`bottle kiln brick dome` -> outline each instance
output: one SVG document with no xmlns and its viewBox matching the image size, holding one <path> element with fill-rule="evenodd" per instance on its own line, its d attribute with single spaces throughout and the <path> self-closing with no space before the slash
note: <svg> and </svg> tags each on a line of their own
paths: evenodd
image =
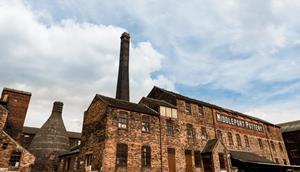
<svg viewBox="0 0 300 172">
<path fill-rule="evenodd" d="M 56 170 L 58 162 L 58 156 L 64 152 L 68 151 L 69 147 L 69 139 L 65 127 L 62 117 L 63 103 L 56 101 L 53 105 L 52 113 L 47 121 L 43 125 L 34 137 L 32 142 L 28 150 L 35 155 L 37 159 L 33 167 L 32 171 L 51 171 Z"/>
</svg>

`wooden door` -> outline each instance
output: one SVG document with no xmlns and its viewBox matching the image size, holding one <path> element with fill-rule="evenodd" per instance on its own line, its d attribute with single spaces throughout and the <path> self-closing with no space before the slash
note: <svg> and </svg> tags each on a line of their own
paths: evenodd
<svg viewBox="0 0 300 172">
<path fill-rule="evenodd" d="M 192 151 L 190 150 L 185 150 L 185 154 L 186 166 L 186 172 L 192 172 L 193 170 L 192 154 Z"/>
<path fill-rule="evenodd" d="M 168 148 L 168 162 L 169 172 L 176 172 L 176 168 L 175 155 L 175 149 L 173 148 Z"/>
</svg>

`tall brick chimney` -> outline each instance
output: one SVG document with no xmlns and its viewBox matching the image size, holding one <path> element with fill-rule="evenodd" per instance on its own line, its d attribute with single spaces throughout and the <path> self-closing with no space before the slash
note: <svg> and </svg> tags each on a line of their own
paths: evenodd
<svg viewBox="0 0 300 172">
<path fill-rule="evenodd" d="M 116 98 L 124 100 L 129 101 L 129 59 L 129 53 L 130 37 L 129 33 L 125 32 L 121 35 L 120 57 L 119 64 L 119 69 L 117 85 Z"/>
</svg>

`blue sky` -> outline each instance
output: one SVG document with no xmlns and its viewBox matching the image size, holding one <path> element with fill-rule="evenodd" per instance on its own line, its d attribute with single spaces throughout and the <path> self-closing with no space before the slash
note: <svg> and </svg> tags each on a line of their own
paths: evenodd
<svg viewBox="0 0 300 172">
<path fill-rule="evenodd" d="M 119 37 L 122 32 L 127 31 L 131 34 L 130 74 L 131 98 L 135 102 L 147 94 L 154 85 L 179 92 L 185 95 L 239 111 L 267 120 L 274 123 L 279 123 L 299 119 L 300 106 L 300 59 L 299 55 L 300 47 L 300 24 L 299 19 L 300 2 L 285 0 L 257 0 L 241 1 L 235 0 L 221 1 L 215 0 L 167 1 L 124 1 L 70 0 L 66 1 L 52 0 L 36 1 L 32 0 L 16 1 L 8 1 L 2 0 L 0 4 L 0 42 L 1 48 L 0 59 L 3 65 L 0 70 L 0 87 L 11 87 L 31 91 L 33 95 L 26 121 L 26 125 L 39 126 L 49 117 L 53 100 L 60 100 L 65 102 L 64 117 L 67 129 L 80 131 L 83 112 L 87 107 L 96 93 L 111 96 L 115 95 L 119 48 Z"/>
</svg>

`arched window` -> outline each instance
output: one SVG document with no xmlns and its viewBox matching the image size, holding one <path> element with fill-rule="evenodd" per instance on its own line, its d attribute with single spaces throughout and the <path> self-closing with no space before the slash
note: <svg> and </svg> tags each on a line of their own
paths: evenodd
<svg viewBox="0 0 300 172">
<path fill-rule="evenodd" d="M 244 135 L 244 138 L 246 147 L 250 147 L 249 140 L 247 135 Z"/>
<path fill-rule="evenodd" d="M 230 145 L 234 145 L 232 135 L 232 133 L 230 132 L 227 133 L 228 137 L 228 144 Z"/>
<path fill-rule="evenodd" d="M 240 146 L 242 146 L 241 139 L 239 134 L 236 134 L 237 145 Z"/>
</svg>

